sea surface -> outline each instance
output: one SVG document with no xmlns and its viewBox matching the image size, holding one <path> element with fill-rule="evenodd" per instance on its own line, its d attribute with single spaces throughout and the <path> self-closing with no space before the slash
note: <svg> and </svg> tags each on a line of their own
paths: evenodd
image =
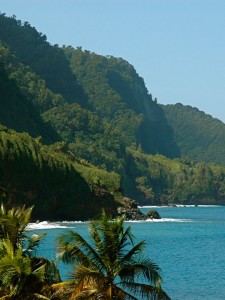
<svg viewBox="0 0 225 300">
<path fill-rule="evenodd" d="M 151 220 L 139 222 L 127 222 L 126 225 L 131 225 L 133 234 L 136 236 L 136 243 L 144 239 L 147 243 L 145 254 L 160 266 L 163 279 L 163 288 L 173 300 L 225 300 L 225 207 L 221 206 L 213 206 L 181 207 L 142 207 L 141 211 L 146 212 L 151 209 L 157 210 L 160 214 L 162 218 L 161 220 Z M 53 259 L 57 259 L 56 250 L 56 236 L 69 230 L 75 230 L 88 239 L 88 223 L 80 222 L 67 222 L 65 221 L 52 223 L 42 222 L 38 224 L 33 223 L 28 226 L 29 232 L 39 234 L 43 232 L 47 233 L 43 241 L 37 254 Z M 72 270 L 70 266 L 58 263 L 62 278 L 65 280 L 70 278 Z"/>
</svg>

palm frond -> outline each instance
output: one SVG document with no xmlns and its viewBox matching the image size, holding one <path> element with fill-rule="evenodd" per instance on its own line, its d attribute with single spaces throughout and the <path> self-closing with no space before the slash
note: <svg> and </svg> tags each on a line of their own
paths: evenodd
<svg viewBox="0 0 225 300">
<path fill-rule="evenodd" d="M 78 286 L 77 281 L 73 280 L 69 280 L 71 281 L 60 282 L 60 283 L 53 284 L 49 287 L 47 287 L 47 289 L 46 293 L 49 295 L 51 295 L 50 297 L 54 299 L 74 299 L 73 295 Z"/>
<path fill-rule="evenodd" d="M 142 299 L 161 300 L 171 300 L 169 296 L 167 295 L 165 291 L 164 291 L 160 288 L 154 286 L 141 283 L 131 282 L 121 282 L 118 284 L 124 287 L 122 288 L 129 289 L 135 297 L 136 296 L 142 297 Z"/>
<path fill-rule="evenodd" d="M 23 294 L 20 296 L 18 298 L 18 296 L 14 299 L 21 300 L 50 300 L 50 298 L 41 294 L 37 293 L 25 293 L 27 294 Z"/>
<path fill-rule="evenodd" d="M 137 298 L 133 295 L 132 295 L 126 291 L 117 286 L 116 287 L 117 293 L 121 294 L 121 299 L 123 300 L 127 299 L 125 300 L 140 300 Z"/>
<path fill-rule="evenodd" d="M 62 260 L 64 262 L 69 263 L 73 262 L 78 264 L 81 262 L 85 265 L 89 265 L 91 264 L 97 268 L 102 271 L 106 271 L 106 269 L 104 263 L 101 258 L 92 246 L 80 235 L 77 232 L 71 231 L 67 234 L 63 234 L 58 240 L 59 242 L 59 247 L 60 253 L 58 254 L 58 258 Z"/>
<path fill-rule="evenodd" d="M 82 265 L 79 265 L 76 269 L 74 275 L 74 279 L 78 281 L 79 282 L 84 282 L 86 283 L 90 281 L 92 282 L 96 282 L 97 285 L 105 281 L 105 277 L 103 273 L 99 272 L 98 270 L 96 271 L 91 268 L 88 268 Z"/>
<path fill-rule="evenodd" d="M 98 289 L 94 289 L 90 288 L 89 289 L 85 289 L 76 296 L 75 296 L 74 300 L 81 300 L 96 299 L 104 299 L 102 298 L 97 295 L 96 295 L 98 291 L 96 290 Z"/>
<path fill-rule="evenodd" d="M 36 250 L 39 246 L 41 240 L 45 235 L 46 237 L 46 233 L 41 233 L 43 234 L 39 235 L 34 234 L 30 237 L 26 239 L 26 243 L 25 247 L 26 246 L 24 251 L 24 255 L 31 256 L 35 253 Z"/>
<path fill-rule="evenodd" d="M 25 210 L 25 206 L 9 209 L 11 210 L 6 210 L 6 209 L 3 203 L 1 206 L 0 213 L 0 238 L 5 239 L 10 239 L 15 249 L 16 249 L 19 244 L 21 244 L 21 243 L 25 236 L 24 232 L 25 232 L 26 227 L 30 221 L 33 208 L 34 207 L 30 207 L 26 209 Z"/>
<path fill-rule="evenodd" d="M 147 258 L 140 258 L 140 260 L 138 261 L 134 261 L 132 260 L 121 269 L 118 275 L 123 280 L 129 281 L 133 281 L 137 279 L 142 276 L 150 282 L 159 287 L 161 283 L 162 279 L 160 273 L 160 269 L 157 264 L 156 264 L 149 259 Z"/>
<path fill-rule="evenodd" d="M 122 262 L 125 264 L 131 260 L 132 258 L 133 260 L 133 256 L 138 255 L 142 252 L 143 252 L 143 249 L 146 243 L 144 240 L 140 242 L 134 246 L 128 251 L 126 253 L 123 257 L 121 257 Z"/>
</svg>

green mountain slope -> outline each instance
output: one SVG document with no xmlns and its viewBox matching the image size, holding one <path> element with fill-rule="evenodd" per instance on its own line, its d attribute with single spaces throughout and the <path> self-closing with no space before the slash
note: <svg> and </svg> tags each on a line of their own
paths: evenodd
<svg viewBox="0 0 225 300">
<path fill-rule="evenodd" d="M 38 138 L 34 139 L 30 137 L 27 133 L 17 133 L 1 126 L 0 131 L 0 199 L 8 205 L 16 205 L 25 203 L 30 206 L 35 204 L 34 217 L 44 220 L 85 220 L 101 212 L 102 208 L 115 214 L 118 204 L 113 195 L 117 194 L 120 187 L 120 179 L 118 175 L 104 171 L 98 169 L 89 165 L 78 162 L 63 153 L 65 150 L 65 144 L 56 144 L 50 147 L 42 145 Z M 102 193 L 104 197 L 99 197 L 95 191 L 96 187 L 98 191 L 102 189 Z M 109 192 L 104 192 L 103 188 L 107 189 Z"/>
<path fill-rule="evenodd" d="M 72 73 L 68 62 L 62 49 L 56 45 L 52 46 L 48 43 L 45 35 L 39 32 L 27 22 L 22 23 L 22 22 L 13 17 L 6 17 L 5 14 L 0 14 L 0 40 L 10 47 L 11 51 L 16 54 L 21 63 L 28 66 L 43 79 L 44 79 L 47 85 L 52 91 L 63 95 L 68 102 L 81 101 L 85 103 L 86 99 L 85 95 L 81 87 L 76 83 L 76 78 Z"/>
<path fill-rule="evenodd" d="M 163 110 L 156 102 L 152 100 L 152 96 L 148 93 L 143 80 L 136 72 L 134 68 L 126 61 L 120 58 L 111 57 L 104 57 L 88 51 L 83 51 L 79 48 L 75 49 L 71 47 L 65 47 L 64 50 L 74 72 L 80 85 L 82 85 L 94 112 L 95 112 L 102 118 L 109 121 L 115 129 L 119 131 L 123 140 L 126 145 L 133 143 L 141 145 L 144 151 L 151 153 L 161 153 L 170 157 L 175 157 L 179 156 L 179 150 L 173 140 L 173 133 L 164 116 Z"/>
<path fill-rule="evenodd" d="M 31 102 L 26 98 L 13 80 L 9 78 L 2 63 L 0 63 L 0 123 L 19 132 L 29 132 L 33 136 L 42 136 L 45 141 L 49 143 L 53 141 L 56 137 L 56 134 L 52 127 L 44 122 L 39 113 L 35 108 Z"/>
<path fill-rule="evenodd" d="M 225 164 L 225 124 L 219 120 L 212 117 L 197 109 L 190 106 L 185 106 L 181 104 L 177 104 L 175 105 L 168 105 L 162 106 L 169 124 L 170 124 L 173 129 L 174 133 L 174 138 L 180 150 L 181 156 L 185 157 L 191 160 L 197 161 L 214 162 L 220 164 Z"/>
<path fill-rule="evenodd" d="M 163 203 L 168 204 L 180 203 L 185 204 L 225 204 L 225 167 L 214 164 L 207 164 L 203 162 L 196 163 L 181 159 L 169 159 L 161 155 L 148 155 L 139 150 L 130 148 L 129 151 L 133 158 L 134 163 L 129 165 L 130 169 L 129 172 L 133 174 L 134 184 L 139 192 L 139 196 L 138 196 L 142 203 L 163 204 Z M 141 200 L 141 192 L 143 197 Z"/>
<path fill-rule="evenodd" d="M 225 171 L 223 167 L 212 164 L 190 162 L 189 160 L 179 159 L 180 155 L 188 157 L 193 161 L 222 162 L 223 153 L 222 148 L 225 125 L 212 119 L 199 111 L 177 106 L 163 106 L 158 104 L 147 91 L 143 80 L 128 62 L 120 58 L 106 57 L 77 48 L 52 46 L 47 41 L 46 37 L 29 24 L 18 21 L 0 14 L 0 60 L 1 64 L 0 79 L 0 123 L 9 128 L 1 127 L 0 135 L 1 149 L 0 165 L 1 169 L 0 184 L 1 198 L 4 202 L 8 198 L 13 204 L 21 203 L 36 204 L 36 217 L 54 219 L 87 218 L 96 215 L 103 207 L 114 214 L 123 194 L 137 200 L 141 204 L 198 203 L 225 204 Z M 34 137 L 41 136 L 44 145 L 39 138 L 32 139 L 28 133 Z M 8 128 L 27 133 L 18 134 Z M 54 207 L 54 213 L 50 211 L 50 207 Z"/>
</svg>

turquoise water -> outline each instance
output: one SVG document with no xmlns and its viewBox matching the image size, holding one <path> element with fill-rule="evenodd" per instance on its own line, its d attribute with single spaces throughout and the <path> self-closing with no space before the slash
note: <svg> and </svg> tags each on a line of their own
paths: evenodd
<svg viewBox="0 0 225 300">
<path fill-rule="evenodd" d="M 164 281 L 163 287 L 173 300 L 198 300 L 202 299 L 209 300 L 225 300 L 225 207 L 214 207 L 170 207 L 155 208 L 163 218 L 159 221 L 131 222 L 127 223 L 132 226 L 133 233 L 136 237 L 136 242 L 145 239 L 147 243 L 145 254 L 154 260 L 161 268 Z M 38 254 L 52 259 L 56 259 L 55 250 L 55 238 L 61 233 L 65 232 L 69 228 L 78 231 L 88 238 L 88 223 L 69 222 L 57 223 L 49 223 L 31 224 L 32 232 L 39 233 L 45 231 L 47 235 L 42 243 Z M 63 279 L 68 279 L 71 269 L 67 266 L 60 263 L 59 266 L 61 273 Z M 141 208 L 144 213 L 153 208 Z"/>
</svg>

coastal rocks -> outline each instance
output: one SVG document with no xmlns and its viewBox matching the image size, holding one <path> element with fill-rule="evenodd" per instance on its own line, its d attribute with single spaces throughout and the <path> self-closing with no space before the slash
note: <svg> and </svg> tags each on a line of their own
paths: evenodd
<svg viewBox="0 0 225 300">
<path fill-rule="evenodd" d="M 155 210 L 150 210 L 149 212 L 148 210 L 147 217 L 147 218 L 154 219 L 161 219 L 161 217 L 159 213 Z"/>
<path fill-rule="evenodd" d="M 136 201 L 126 197 L 124 197 L 121 202 L 122 206 L 117 209 L 119 215 L 121 215 L 125 214 L 126 218 L 126 220 L 146 220 L 147 218 L 147 216 L 141 212 L 137 205 L 137 203 Z"/>
<path fill-rule="evenodd" d="M 122 206 L 118 208 L 117 209 L 118 214 L 121 215 L 125 214 L 126 218 L 126 220 L 130 221 L 131 220 L 141 221 L 149 219 L 161 219 L 161 217 L 157 211 L 155 210 L 150 210 L 146 215 L 143 213 L 141 211 L 138 207 L 137 202 L 127 197 L 124 197 L 121 202 Z"/>
</svg>

